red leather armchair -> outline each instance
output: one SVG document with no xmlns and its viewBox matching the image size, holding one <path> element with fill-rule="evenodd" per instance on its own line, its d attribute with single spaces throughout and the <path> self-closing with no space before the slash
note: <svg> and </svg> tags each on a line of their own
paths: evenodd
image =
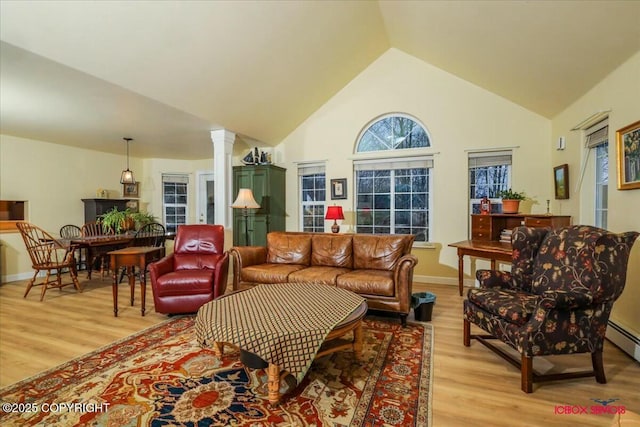
<svg viewBox="0 0 640 427">
<path fill-rule="evenodd" d="M 149 265 L 149 269 L 154 300 L 155 311 L 164 314 L 191 313 L 196 311 L 204 304 L 223 294 L 226 290 L 229 260 L 228 253 L 224 251 L 224 227 L 220 225 L 182 225 L 178 227 L 173 253 L 156 262 Z"/>
</svg>

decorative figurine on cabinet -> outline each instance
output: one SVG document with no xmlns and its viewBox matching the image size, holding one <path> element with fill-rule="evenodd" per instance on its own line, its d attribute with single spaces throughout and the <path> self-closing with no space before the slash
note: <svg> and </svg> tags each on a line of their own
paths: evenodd
<svg viewBox="0 0 640 427">
<path fill-rule="evenodd" d="M 491 203 L 489 199 L 486 196 L 481 200 L 480 205 L 480 214 L 485 215 L 489 215 L 491 212 Z"/>
</svg>

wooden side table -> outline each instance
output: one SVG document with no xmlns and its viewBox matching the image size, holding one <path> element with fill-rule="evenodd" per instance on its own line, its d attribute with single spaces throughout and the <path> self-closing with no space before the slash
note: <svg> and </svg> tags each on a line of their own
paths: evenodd
<svg viewBox="0 0 640 427">
<path fill-rule="evenodd" d="M 141 315 L 145 316 L 146 278 L 146 268 L 149 263 L 158 260 L 164 256 L 165 251 L 165 247 L 129 247 L 108 252 L 110 259 L 110 265 L 113 275 L 113 282 L 112 286 L 113 298 L 114 316 L 117 317 L 118 307 L 118 274 L 120 267 L 126 267 L 129 280 L 131 305 L 134 306 L 134 299 L 135 281 L 134 268 L 138 266 L 140 273 L 141 299 Z"/>
<path fill-rule="evenodd" d="M 512 249 L 511 244 L 498 241 L 467 240 L 450 244 L 448 246 L 457 248 L 458 264 L 459 296 L 463 296 L 464 263 L 463 259 L 465 255 L 472 257 L 477 257 L 491 260 L 491 269 L 495 271 L 496 265 L 496 260 L 508 262 L 512 260 Z"/>
</svg>

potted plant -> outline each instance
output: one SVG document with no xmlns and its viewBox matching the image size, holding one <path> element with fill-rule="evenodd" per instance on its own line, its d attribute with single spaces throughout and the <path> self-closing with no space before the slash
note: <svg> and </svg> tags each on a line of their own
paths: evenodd
<svg viewBox="0 0 640 427">
<path fill-rule="evenodd" d="M 141 212 L 133 212 L 128 208 L 122 211 L 117 209 L 117 207 L 113 207 L 113 208 L 100 216 L 100 221 L 104 232 L 111 232 L 118 234 L 131 230 L 136 230 L 148 223 L 154 222 L 155 218 L 152 214 Z"/>
<path fill-rule="evenodd" d="M 503 213 L 512 213 L 514 214 L 519 212 L 519 205 L 521 201 L 526 200 L 526 196 L 524 192 L 520 192 L 514 191 L 510 188 L 507 190 L 501 190 L 498 194 L 502 199 L 502 207 Z"/>
</svg>

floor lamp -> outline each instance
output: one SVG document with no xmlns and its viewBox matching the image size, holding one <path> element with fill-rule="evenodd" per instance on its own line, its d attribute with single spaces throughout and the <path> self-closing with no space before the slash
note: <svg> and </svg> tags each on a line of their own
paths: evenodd
<svg viewBox="0 0 640 427">
<path fill-rule="evenodd" d="M 237 209 L 242 209 L 242 214 L 244 218 L 245 224 L 245 245 L 249 246 L 248 218 L 248 209 L 259 209 L 260 205 L 255 200 L 251 189 L 240 188 L 236 199 L 231 206 L 232 208 Z"/>
</svg>

